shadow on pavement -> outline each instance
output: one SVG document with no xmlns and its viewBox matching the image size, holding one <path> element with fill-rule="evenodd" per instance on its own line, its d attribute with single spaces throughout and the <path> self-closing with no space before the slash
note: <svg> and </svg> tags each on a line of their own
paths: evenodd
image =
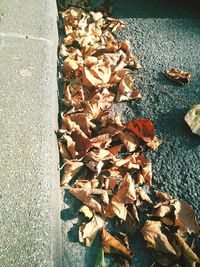
<svg viewBox="0 0 200 267">
<path fill-rule="evenodd" d="M 114 7 L 114 16 L 121 18 L 125 17 L 136 18 L 187 18 L 185 17 L 192 18 L 200 18 L 200 10 L 199 6 L 200 4 L 199 0 L 143 0 L 123 0 L 125 1 L 117 0 L 113 1 Z"/>
</svg>

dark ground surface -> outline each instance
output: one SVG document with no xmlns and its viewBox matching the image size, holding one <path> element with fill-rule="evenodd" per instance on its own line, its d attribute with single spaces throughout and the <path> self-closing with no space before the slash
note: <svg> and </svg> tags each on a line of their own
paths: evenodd
<svg viewBox="0 0 200 267">
<path fill-rule="evenodd" d="M 114 17 L 123 19 L 127 25 L 127 28 L 119 33 L 119 38 L 124 39 L 128 39 L 131 43 L 134 51 L 142 63 L 143 69 L 135 73 L 139 83 L 143 97 L 141 101 L 120 104 L 117 108 L 121 110 L 124 120 L 130 119 L 134 117 L 149 118 L 154 122 L 156 133 L 164 142 L 156 152 L 150 152 L 148 156 L 152 161 L 153 165 L 153 185 L 156 187 L 169 193 L 176 197 L 185 199 L 200 214 L 200 138 L 192 134 L 189 128 L 184 121 L 184 116 L 192 104 L 196 104 L 200 102 L 200 13 L 200 9 L 197 4 L 198 1 L 179 1 L 163 0 L 157 1 L 153 0 L 119 1 L 115 1 L 115 10 Z M 61 216 L 63 220 L 63 234 L 64 266 L 91 267 L 93 266 L 96 253 L 96 245 L 89 249 L 82 247 L 78 241 L 78 232 L 76 215 L 69 202 L 67 195 L 63 192 L 65 202 Z M 164 70 L 173 67 L 177 67 L 191 72 L 192 77 L 190 83 L 183 87 L 175 85 L 164 78 L 162 74 Z M 146 250 L 140 236 L 130 242 L 136 254 L 133 261 L 133 266 L 138 267 L 150 267 L 153 260 Z"/>
</svg>

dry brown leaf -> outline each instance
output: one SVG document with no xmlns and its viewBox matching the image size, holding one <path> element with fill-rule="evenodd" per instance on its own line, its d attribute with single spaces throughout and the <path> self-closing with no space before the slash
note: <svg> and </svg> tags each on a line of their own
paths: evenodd
<svg viewBox="0 0 200 267">
<path fill-rule="evenodd" d="M 101 206 L 96 200 L 92 198 L 90 191 L 90 190 L 85 189 L 81 188 L 70 188 L 69 191 L 71 194 L 81 201 L 86 205 L 97 212 L 101 213 Z"/>
<path fill-rule="evenodd" d="M 74 183 L 74 187 L 79 188 L 89 189 L 93 188 L 97 188 L 99 185 L 99 181 L 96 179 L 91 179 L 93 180 L 88 181 L 90 180 L 76 180 L 75 185 Z"/>
<path fill-rule="evenodd" d="M 101 104 L 99 100 L 94 99 L 94 100 L 89 101 L 85 101 L 82 103 L 83 109 L 83 111 L 85 115 L 86 116 L 91 120 L 92 120 L 96 119 L 99 114 L 101 110 Z"/>
<path fill-rule="evenodd" d="M 78 153 L 78 158 L 82 158 L 86 153 L 92 146 L 92 142 L 90 140 L 86 135 L 80 128 L 76 127 L 74 131 L 71 134 L 71 136 L 73 140 L 75 143 L 75 148 Z"/>
<path fill-rule="evenodd" d="M 104 149 L 95 149 L 95 150 L 88 152 L 84 159 L 85 162 L 93 160 L 92 161 L 100 162 L 98 161 L 114 160 L 114 157 L 108 150 Z"/>
<path fill-rule="evenodd" d="M 163 204 L 156 208 L 155 212 L 152 214 L 159 217 L 164 217 L 170 213 L 171 211 L 171 206 L 169 205 L 165 205 Z"/>
<path fill-rule="evenodd" d="M 167 200 L 171 200 L 172 198 L 172 196 L 164 192 L 162 192 L 158 190 L 154 190 L 153 192 L 154 194 L 158 199 L 158 200 L 162 202 Z"/>
<path fill-rule="evenodd" d="M 108 151 L 114 155 L 115 156 L 117 156 L 122 148 L 122 145 L 118 145 L 108 148 Z"/>
<path fill-rule="evenodd" d="M 68 151 L 67 152 L 66 144 L 61 141 L 58 141 L 59 149 L 60 154 L 63 159 L 69 159 L 70 161 L 71 157 Z"/>
<path fill-rule="evenodd" d="M 89 118 L 83 113 L 75 113 L 70 115 L 70 119 L 76 123 L 78 126 L 79 124 L 80 129 L 89 137 L 91 136 L 91 132 L 90 128 L 92 125 Z"/>
<path fill-rule="evenodd" d="M 64 96 L 63 103 L 67 106 L 73 106 L 73 112 L 77 110 L 80 110 L 82 106 L 81 105 L 82 101 L 86 100 L 85 99 L 86 90 L 83 91 L 83 87 L 79 85 L 75 85 L 73 86 L 70 84 L 66 86 Z"/>
<path fill-rule="evenodd" d="M 147 220 L 145 224 L 141 230 L 141 232 L 144 238 L 147 243 L 147 247 L 151 248 L 157 251 L 158 252 L 165 254 L 174 255 L 176 255 L 176 252 L 172 246 L 169 242 L 167 238 L 162 232 L 161 230 L 162 224 L 160 221 L 153 221 Z"/>
<path fill-rule="evenodd" d="M 176 199 L 173 205 L 175 208 L 174 215 L 175 213 L 175 224 L 181 227 L 180 228 L 180 229 L 182 232 L 195 233 L 199 232 L 200 230 L 199 224 L 197 222 L 195 213 L 188 203 L 183 200 L 178 201 Z"/>
<path fill-rule="evenodd" d="M 125 28 L 125 25 L 123 21 L 118 19 L 113 19 L 115 18 L 108 17 L 107 19 L 109 27 L 109 28 L 112 32 L 116 32 L 118 30 Z"/>
<path fill-rule="evenodd" d="M 167 78 L 180 84 L 183 85 L 187 84 L 189 82 L 191 78 L 191 76 L 190 72 L 186 71 L 182 71 L 177 69 L 178 68 L 173 68 L 170 70 L 166 70 L 164 73 L 164 74 Z"/>
<path fill-rule="evenodd" d="M 119 102 L 128 100 L 132 99 L 136 99 L 141 98 L 141 95 L 138 90 L 133 90 L 133 78 L 131 74 L 127 74 L 121 81 L 118 88 L 117 97 L 117 101 Z"/>
<path fill-rule="evenodd" d="M 65 164 L 64 173 L 61 180 L 61 186 L 63 186 L 69 183 L 72 178 L 80 171 L 83 166 L 83 163 L 81 162 L 70 160 L 65 160 Z"/>
<path fill-rule="evenodd" d="M 79 69 L 80 63 L 78 61 L 70 59 L 67 58 L 64 62 L 63 64 L 63 68 L 67 77 L 70 77 L 73 73 L 74 72 Z"/>
<path fill-rule="evenodd" d="M 101 110 L 105 111 L 112 107 L 115 96 L 115 94 L 107 90 L 109 89 L 105 88 L 102 91 L 98 90 L 96 91 L 94 96 L 93 97 L 94 101 L 95 99 L 99 101 L 99 103 Z"/>
<path fill-rule="evenodd" d="M 133 236 L 135 232 L 138 228 L 139 217 L 138 216 L 137 210 L 135 205 L 134 204 L 129 207 L 126 219 L 126 220 L 121 222 L 123 223 L 120 226 L 120 231 L 121 231 L 125 232 L 128 236 L 133 237 Z"/>
<path fill-rule="evenodd" d="M 91 139 L 91 141 L 93 145 L 93 147 L 100 148 L 98 149 L 103 149 L 108 148 L 108 147 L 112 140 L 109 134 L 101 134 L 103 135 L 99 135 Z"/>
<path fill-rule="evenodd" d="M 104 221 L 100 216 L 96 215 L 94 215 L 92 219 L 89 223 L 81 225 L 79 228 L 79 240 L 85 244 L 87 246 L 85 247 L 90 247 L 94 241 L 95 238 L 98 232 L 104 225 Z"/>
<path fill-rule="evenodd" d="M 115 215 L 122 219 L 122 220 L 126 220 L 127 212 L 127 208 L 126 210 L 125 204 L 129 204 L 133 203 L 136 199 L 135 189 L 134 182 L 131 177 L 131 175 L 127 173 L 125 176 L 120 188 L 111 199 L 110 203 L 106 209 L 107 216 L 110 217 L 114 217 Z"/>
<path fill-rule="evenodd" d="M 153 203 L 149 196 L 148 195 L 141 187 L 137 187 L 136 190 L 136 194 L 139 195 L 142 200 L 142 201 L 146 201 L 147 203 L 152 204 Z"/>
<path fill-rule="evenodd" d="M 110 83 L 115 84 L 119 84 L 126 75 L 131 73 L 129 69 L 122 68 L 124 69 L 121 69 L 113 73 L 110 80 Z"/>
<path fill-rule="evenodd" d="M 102 231 L 102 246 L 105 253 L 111 253 L 113 249 L 116 251 L 118 251 L 126 256 L 130 258 L 133 254 L 133 253 L 130 249 L 126 247 L 119 241 L 115 238 L 108 232 L 107 232 L 105 228 L 103 228 Z"/>
<path fill-rule="evenodd" d="M 92 66 L 90 69 L 86 67 L 83 68 L 83 83 L 89 88 L 95 87 L 101 85 L 106 84 L 109 82 L 111 75 L 111 69 L 109 65 L 109 64 L 101 62 L 103 63 L 101 64 L 97 64 Z"/>
<path fill-rule="evenodd" d="M 98 62 L 98 58 L 93 56 L 88 56 L 86 57 L 85 57 L 84 61 L 84 65 L 88 68 L 92 67 L 92 66 L 97 64 Z"/>
<path fill-rule="evenodd" d="M 151 148 L 152 150 L 156 150 L 162 143 L 162 140 L 158 139 L 159 138 L 155 135 L 151 141 L 147 143 L 147 146 Z"/>
<path fill-rule="evenodd" d="M 152 184 L 152 166 L 151 162 L 149 162 L 142 168 L 141 173 L 148 186 L 151 186 Z"/>
<path fill-rule="evenodd" d="M 85 217 L 89 218 L 90 219 L 93 217 L 93 213 L 90 209 L 90 208 L 85 205 L 83 206 L 79 209 L 79 212 L 83 213 Z"/>
<path fill-rule="evenodd" d="M 130 134 L 123 132 L 122 132 L 118 134 L 118 136 L 121 141 L 124 145 L 128 151 L 132 152 L 136 150 L 139 144 L 138 139 L 134 136 Z"/>
<path fill-rule="evenodd" d="M 67 151 L 70 155 L 70 159 L 72 158 L 74 159 L 78 153 L 75 148 L 75 143 L 71 137 L 67 134 L 65 134 L 67 133 L 63 134 L 61 140 L 63 140 L 65 142 Z"/>
<path fill-rule="evenodd" d="M 175 245 L 176 250 L 180 251 L 180 256 L 181 266 L 188 267 L 195 267 L 197 262 L 200 263 L 200 259 L 198 257 L 187 244 L 181 236 L 176 233 L 175 232 L 174 236 L 176 247 Z"/>
<path fill-rule="evenodd" d="M 72 119 L 68 116 L 66 116 L 61 114 L 62 118 L 62 124 L 63 122 L 62 126 L 62 129 L 65 129 L 69 131 L 70 132 L 74 130 L 77 126 L 77 124 L 71 120 Z"/>
</svg>

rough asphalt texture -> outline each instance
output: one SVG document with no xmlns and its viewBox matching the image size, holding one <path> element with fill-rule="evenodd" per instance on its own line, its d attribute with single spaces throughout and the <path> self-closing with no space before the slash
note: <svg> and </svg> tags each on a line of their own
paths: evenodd
<svg viewBox="0 0 200 267">
<path fill-rule="evenodd" d="M 125 121 L 134 117 L 145 118 L 150 118 L 155 124 L 155 130 L 158 135 L 164 142 L 157 151 L 148 153 L 148 157 L 151 158 L 153 165 L 153 184 L 154 186 L 171 194 L 176 197 L 185 199 L 200 215 L 200 138 L 191 133 L 189 128 L 184 121 L 184 116 L 191 105 L 200 103 L 200 10 L 196 1 L 147 0 L 123 1 L 115 1 L 115 12 L 114 16 L 123 19 L 127 25 L 127 28 L 118 34 L 119 38 L 124 39 L 128 39 L 131 43 L 135 53 L 141 61 L 143 69 L 135 73 L 143 97 L 141 101 L 120 104 L 117 108 L 121 110 Z M 85 248 L 78 243 L 76 209 L 72 209 L 73 201 L 63 192 L 65 203 L 61 216 L 63 220 L 63 230 L 64 266 L 92 267 L 97 253 L 95 244 L 92 248 Z M 150 267 L 153 262 L 153 260 L 146 250 L 143 241 L 139 235 L 136 239 L 131 241 L 132 246 L 136 254 L 133 261 L 133 266 L 138 267 Z M 183 87 L 174 84 L 164 78 L 162 73 L 165 70 L 173 67 L 177 67 L 191 72 L 192 78 L 190 83 Z"/>
<path fill-rule="evenodd" d="M 0 136 L 0 179 L 1 183 L 0 190 L 0 267 L 30 267 L 35 266 L 40 267 L 61 266 L 61 262 L 60 208 L 59 174 L 58 167 L 59 161 L 57 143 L 55 132 L 57 125 L 57 79 L 56 75 L 57 67 L 57 9 L 55 1 L 15 0 L 0 0 L 0 7 L 0 97 L 0 123 L 1 127 Z"/>
</svg>

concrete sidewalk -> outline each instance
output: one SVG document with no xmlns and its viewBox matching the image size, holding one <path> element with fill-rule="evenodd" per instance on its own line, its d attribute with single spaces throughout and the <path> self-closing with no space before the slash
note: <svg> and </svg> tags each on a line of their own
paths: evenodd
<svg viewBox="0 0 200 267">
<path fill-rule="evenodd" d="M 59 162 L 55 132 L 57 128 L 57 48 L 57 12 L 56 1 L 14 0 L 1 0 L 0 5 L 0 71 L 1 75 L 0 104 L 0 121 L 1 125 L 0 140 L 0 224 L 0 263 L 1 267 L 34 266 L 61 266 L 60 209 L 59 178 L 58 166 Z"/>
</svg>

